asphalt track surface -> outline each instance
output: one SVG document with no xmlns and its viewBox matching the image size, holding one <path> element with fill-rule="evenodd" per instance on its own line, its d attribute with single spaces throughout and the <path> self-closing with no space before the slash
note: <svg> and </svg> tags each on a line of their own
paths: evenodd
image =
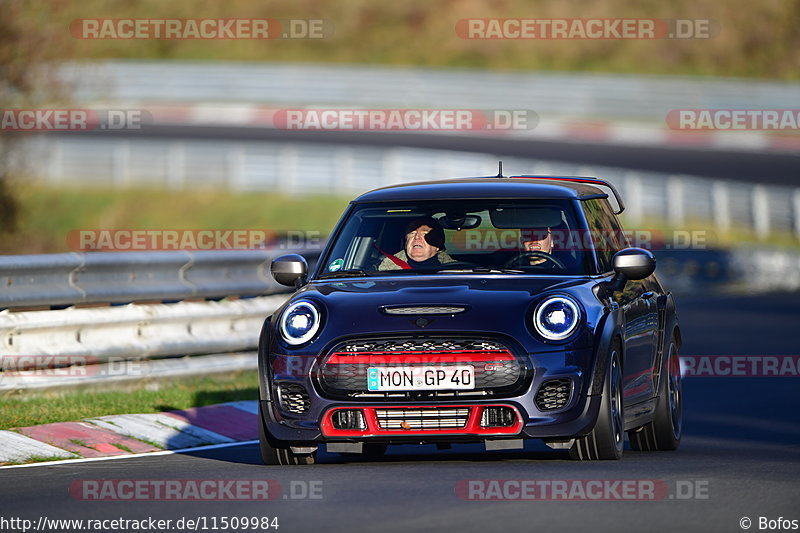
<svg viewBox="0 0 800 533">
<path fill-rule="evenodd" d="M 579 142 L 546 141 L 512 138 L 500 136 L 494 138 L 482 137 L 382 132 L 331 132 L 283 130 L 255 127 L 215 126 L 201 127 L 196 126 L 148 125 L 139 130 L 69 132 L 70 138 L 78 135 L 108 137 L 116 136 L 155 139 L 163 138 L 180 139 L 270 142 L 311 142 L 333 144 L 354 144 L 366 146 L 396 146 L 463 151 L 591 165 L 618 167 L 648 171 L 705 176 L 754 183 L 795 186 L 800 175 L 800 153 L 767 153 L 752 151 L 710 150 L 687 147 L 628 146 Z"/>
<path fill-rule="evenodd" d="M 320 453 L 318 465 L 297 467 L 262 466 L 256 444 L 172 455 L 0 470 L 0 517 L 40 518 L 126 519 L 204 517 L 210 528 L 212 517 L 239 516 L 279 517 L 280 532 L 311 531 L 460 531 L 742 531 L 739 524 L 743 516 L 752 519 L 752 530 L 758 530 L 758 517 L 800 519 L 800 424 L 797 378 L 694 378 L 685 379 L 685 433 L 681 448 L 675 452 L 626 452 L 621 462 L 570 462 L 562 452 L 552 451 L 534 442 L 526 451 L 481 453 L 478 445 L 459 445 L 448 451 L 438 451 L 432 446 L 392 446 L 386 456 L 378 460 L 351 459 L 341 455 Z M 797 329 L 800 301 L 796 295 L 777 294 L 752 296 L 695 295 L 679 297 L 677 303 L 685 341 L 682 353 L 697 355 L 777 355 L 798 353 Z M 267 479 L 281 482 L 277 500 L 264 502 L 80 501 L 68 495 L 71 482 L 90 479 Z M 564 480 L 662 480 L 672 496 L 658 501 L 467 501 L 455 495 L 456 483 L 467 479 Z M 321 499 L 304 499 L 305 488 L 320 490 Z M 689 491 L 706 497 L 685 499 Z"/>
</svg>

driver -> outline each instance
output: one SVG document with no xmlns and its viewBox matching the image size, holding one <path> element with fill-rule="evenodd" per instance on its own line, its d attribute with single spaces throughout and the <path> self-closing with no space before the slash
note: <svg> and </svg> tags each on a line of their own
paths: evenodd
<svg viewBox="0 0 800 533">
<path fill-rule="evenodd" d="M 378 266 L 378 271 L 395 270 L 410 268 L 426 268 L 456 261 L 445 251 L 445 239 L 444 232 L 440 224 L 433 217 L 422 217 L 413 220 L 406 226 L 403 241 L 403 250 L 392 256 L 385 257 Z"/>
<path fill-rule="evenodd" d="M 522 247 L 525 252 L 538 252 L 550 255 L 553 251 L 553 243 L 551 227 L 537 229 L 520 229 L 520 240 Z M 530 265 L 540 265 L 549 261 L 544 257 L 531 256 L 520 260 Z"/>
</svg>

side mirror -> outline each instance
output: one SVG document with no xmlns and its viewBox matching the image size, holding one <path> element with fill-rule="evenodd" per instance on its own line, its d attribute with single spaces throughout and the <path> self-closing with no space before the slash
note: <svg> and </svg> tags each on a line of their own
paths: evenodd
<svg viewBox="0 0 800 533">
<path fill-rule="evenodd" d="M 650 251 L 640 248 L 627 248 L 615 254 L 612 260 L 612 266 L 616 274 L 612 281 L 608 283 L 606 287 L 610 295 L 614 292 L 623 290 L 627 281 L 632 280 L 640 280 L 649 277 L 656 270 L 656 259 Z"/>
<path fill-rule="evenodd" d="M 274 259 L 271 264 L 270 269 L 273 278 L 280 284 L 292 287 L 297 287 L 301 284 L 305 283 L 308 271 L 308 266 L 305 258 L 297 254 L 287 254 Z"/>
<path fill-rule="evenodd" d="M 616 273 L 624 276 L 629 280 L 640 280 L 648 277 L 655 271 L 656 265 L 656 260 L 654 256 L 650 251 L 640 248 L 628 248 L 615 254 L 612 261 L 613 268 Z"/>
</svg>

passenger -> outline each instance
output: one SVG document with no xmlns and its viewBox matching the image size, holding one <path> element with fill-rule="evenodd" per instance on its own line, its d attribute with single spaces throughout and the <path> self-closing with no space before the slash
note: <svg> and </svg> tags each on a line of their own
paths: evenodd
<svg viewBox="0 0 800 533">
<path fill-rule="evenodd" d="M 396 270 L 410 268 L 414 269 L 432 267 L 456 261 L 445 251 L 445 239 L 444 232 L 440 224 L 430 216 L 412 220 L 406 227 L 404 234 L 403 250 L 392 256 L 385 257 L 378 266 L 378 271 Z"/>
</svg>

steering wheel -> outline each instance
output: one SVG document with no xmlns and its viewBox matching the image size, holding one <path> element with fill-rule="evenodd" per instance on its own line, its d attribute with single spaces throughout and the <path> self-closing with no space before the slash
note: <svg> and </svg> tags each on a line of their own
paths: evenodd
<svg viewBox="0 0 800 533">
<path fill-rule="evenodd" d="M 457 270 L 462 269 L 470 269 L 475 267 L 476 265 L 472 263 L 465 261 L 451 261 L 453 262 L 443 263 L 437 266 L 436 270 L 449 270 L 453 269 Z"/>
<path fill-rule="evenodd" d="M 519 255 L 511 258 L 504 266 L 504 268 L 509 268 L 527 266 L 541 266 L 539 265 L 529 265 L 530 260 L 536 258 L 540 258 L 550 262 L 563 270 L 567 270 L 563 262 L 548 253 L 539 251 L 528 251 L 522 253 Z"/>
</svg>

